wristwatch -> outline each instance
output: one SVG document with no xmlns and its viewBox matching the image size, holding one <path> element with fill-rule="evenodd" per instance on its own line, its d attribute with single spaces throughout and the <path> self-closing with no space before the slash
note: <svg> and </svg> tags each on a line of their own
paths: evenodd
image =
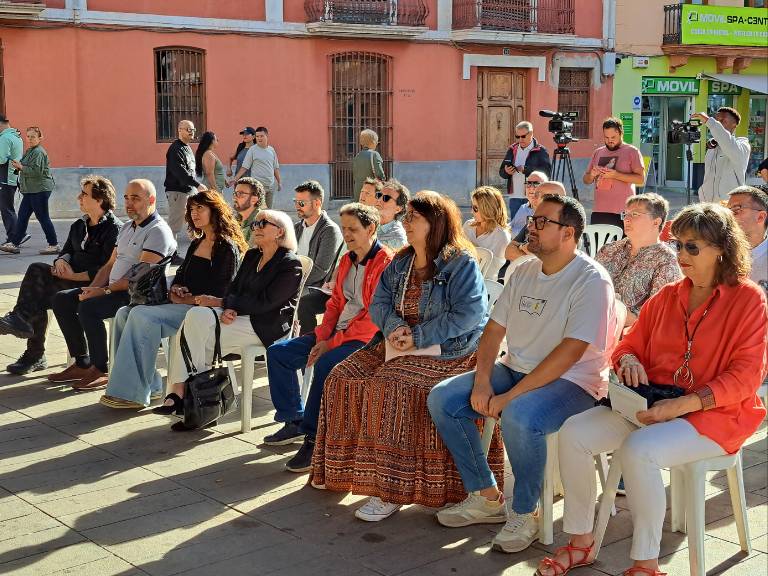
<svg viewBox="0 0 768 576">
<path fill-rule="evenodd" d="M 112 292 L 112 290 L 108 286 L 104 288 L 104 294 L 106 295 L 110 295 Z"/>
</svg>

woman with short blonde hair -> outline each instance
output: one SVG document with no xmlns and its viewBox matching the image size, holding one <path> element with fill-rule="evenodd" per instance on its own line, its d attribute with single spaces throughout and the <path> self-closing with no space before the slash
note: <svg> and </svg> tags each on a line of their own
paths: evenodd
<svg viewBox="0 0 768 576">
<path fill-rule="evenodd" d="M 368 129 L 363 129 L 359 136 L 359 141 L 360 145 L 363 149 L 356 155 L 352 162 L 353 187 L 351 196 L 354 202 L 359 202 L 361 190 L 367 178 L 371 178 L 375 180 L 382 181 L 386 180 L 383 168 L 383 160 L 380 154 L 375 150 L 379 142 L 379 136 L 374 130 Z"/>
<path fill-rule="evenodd" d="M 484 276 L 495 280 L 505 261 L 505 250 L 511 239 L 508 223 L 508 216 L 506 207 L 501 191 L 491 186 L 481 186 L 471 192 L 473 218 L 466 221 L 463 227 L 464 232 L 473 245 L 490 250 L 493 254 L 493 261 Z"/>
</svg>

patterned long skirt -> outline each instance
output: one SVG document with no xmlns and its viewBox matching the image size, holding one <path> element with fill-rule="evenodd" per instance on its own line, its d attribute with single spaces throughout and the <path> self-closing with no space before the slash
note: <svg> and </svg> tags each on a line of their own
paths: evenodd
<svg viewBox="0 0 768 576">
<path fill-rule="evenodd" d="M 450 454 L 436 430 L 427 408 L 427 397 L 433 386 L 450 377 L 474 370 L 476 360 L 474 354 L 457 359 L 446 360 L 428 356 L 401 356 L 384 364 L 384 345 L 380 344 L 371 350 L 363 349 L 356 352 L 334 368 L 325 382 L 312 468 L 312 483 L 332 490 L 379 497 L 387 502 L 438 507 L 461 500 L 467 496 L 464 486 Z M 503 490 L 504 453 L 498 428 L 494 434 L 488 460 L 499 486 Z M 477 425 L 482 430 L 482 418 Z"/>
</svg>

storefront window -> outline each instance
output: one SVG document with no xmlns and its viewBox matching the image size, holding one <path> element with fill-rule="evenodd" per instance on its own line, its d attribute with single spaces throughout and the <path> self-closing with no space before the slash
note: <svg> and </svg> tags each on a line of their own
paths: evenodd
<svg viewBox="0 0 768 576">
<path fill-rule="evenodd" d="M 707 114 L 710 116 L 714 116 L 718 109 L 722 107 L 733 107 L 733 95 L 709 94 L 707 102 Z"/>
<path fill-rule="evenodd" d="M 766 156 L 766 104 L 768 101 L 765 96 L 750 96 L 750 102 L 748 132 L 748 136 L 751 147 L 751 151 L 750 160 L 747 171 L 747 179 L 754 178 L 757 167 Z"/>
</svg>

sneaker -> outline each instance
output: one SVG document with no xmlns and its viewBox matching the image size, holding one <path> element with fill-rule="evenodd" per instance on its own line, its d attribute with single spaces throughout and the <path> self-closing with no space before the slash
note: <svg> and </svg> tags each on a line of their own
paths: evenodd
<svg viewBox="0 0 768 576">
<path fill-rule="evenodd" d="M 376 522 L 386 519 L 400 509 L 402 505 L 385 502 L 377 497 L 371 497 L 369 500 L 355 511 L 355 516 L 359 519 L 370 522 Z"/>
<path fill-rule="evenodd" d="M 19 241 L 18 246 L 20 246 L 25 243 L 32 238 L 30 234 L 27 234 Z"/>
<path fill-rule="evenodd" d="M 315 444 L 314 440 L 305 437 L 303 444 L 299 450 L 286 464 L 286 469 L 291 472 L 298 473 L 308 472 L 312 466 L 312 458 Z"/>
<path fill-rule="evenodd" d="M 24 339 L 28 339 L 34 337 L 34 332 L 32 326 L 18 314 L 12 311 L 0 317 L 0 334 L 9 334 Z"/>
<path fill-rule="evenodd" d="M 81 379 L 71 383 L 72 388 L 77 391 L 88 391 L 105 389 L 108 384 L 108 375 L 102 372 L 94 366 L 89 367 L 89 373 Z"/>
<path fill-rule="evenodd" d="M 507 522 L 500 532 L 495 536 L 492 542 L 493 549 L 509 553 L 513 553 L 522 551 L 529 547 L 532 543 L 538 539 L 539 530 L 538 519 L 533 513 L 525 514 L 519 514 L 509 509 Z"/>
<path fill-rule="evenodd" d="M 474 524 L 497 523 L 504 523 L 507 519 L 503 494 L 500 494 L 498 499 L 493 501 L 489 500 L 477 492 L 472 492 L 462 502 L 438 511 L 435 516 L 440 524 L 447 527 L 462 527 Z"/>
<path fill-rule="evenodd" d="M 305 434 L 301 432 L 298 424 L 292 422 L 288 422 L 279 430 L 275 433 L 267 436 L 263 439 L 263 444 L 277 446 L 290 444 L 304 439 Z"/>
<path fill-rule="evenodd" d="M 20 250 L 17 245 L 9 241 L 1 245 L 0 246 L 0 250 L 8 253 L 15 254 L 19 254 Z"/>
<path fill-rule="evenodd" d="M 45 248 L 39 251 L 39 254 L 44 255 L 56 255 L 60 252 L 60 248 L 58 244 L 54 245 L 49 245 Z"/>
<path fill-rule="evenodd" d="M 622 496 L 626 496 L 626 492 L 624 484 L 623 475 L 620 479 L 616 492 L 617 494 Z"/>
<path fill-rule="evenodd" d="M 86 368 L 82 368 L 76 364 L 72 364 L 61 372 L 48 375 L 47 379 L 51 382 L 56 383 L 64 383 L 78 381 L 91 375 L 90 367 Z"/>
<path fill-rule="evenodd" d="M 6 366 L 6 371 L 12 374 L 23 375 L 32 372 L 43 370 L 47 368 L 47 361 L 44 355 L 36 357 L 27 350 L 25 350 L 21 357 L 15 362 Z"/>
</svg>

